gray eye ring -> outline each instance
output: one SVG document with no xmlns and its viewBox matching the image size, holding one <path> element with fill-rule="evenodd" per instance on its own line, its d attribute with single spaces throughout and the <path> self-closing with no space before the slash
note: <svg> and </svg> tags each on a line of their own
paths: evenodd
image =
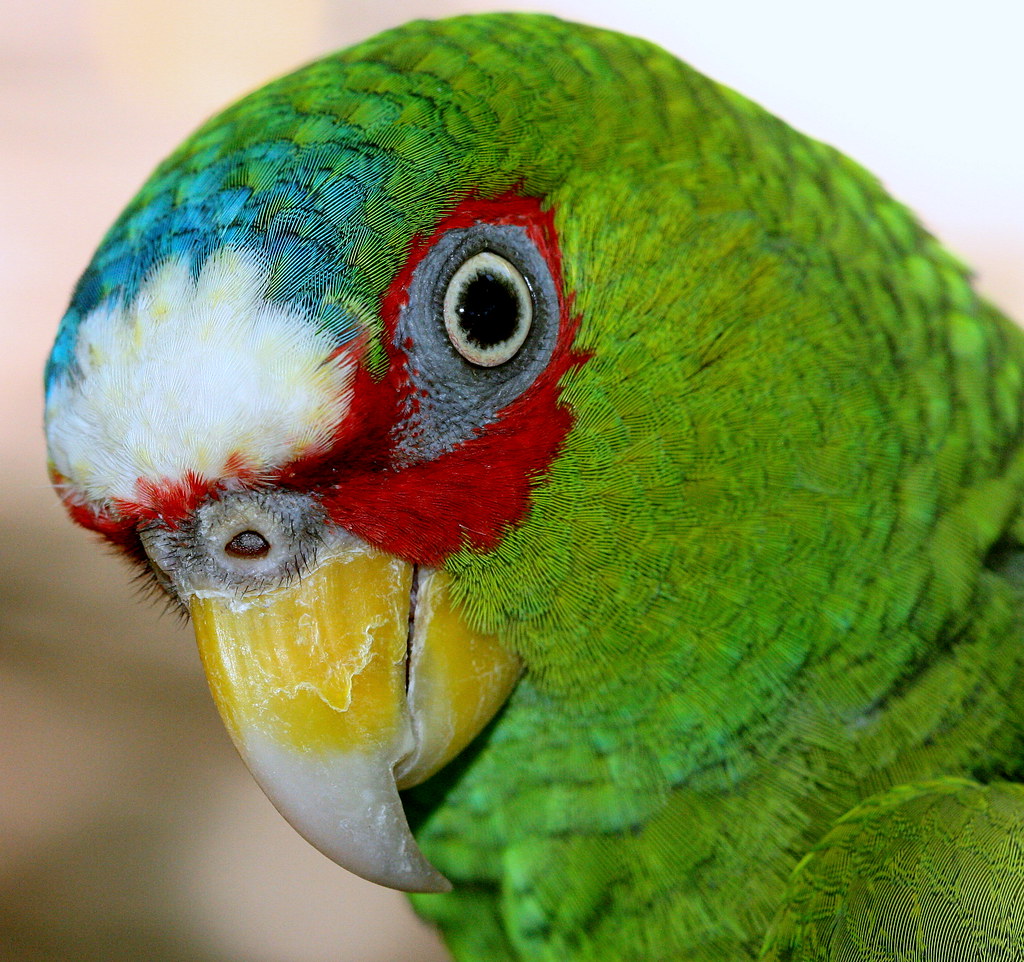
<svg viewBox="0 0 1024 962">
<path fill-rule="evenodd" d="M 529 284 L 521 271 L 508 259 L 490 250 L 482 250 L 464 260 L 447 281 L 443 302 L 443 316 L 448 339 L 457 352 L 469 363 L 482 367 L 496 367 L 507 362 L 519 352 L 529 334 L 533 319 L 533 297 Z M 507 303 L 503 307 L 512 307 L 516 313 L 510 330 L 499 330 L 500 338 L 492 343 L 486 343 L 475 335 L 467 316 L 465 300 L 473 285 L 485 280 L 498 289 L 498 295 L 510 296 L 515 304 Z"/>
<path fill-rule="evenodd" d="M 393 344 L 408 382 L 409 412 L 398 439 L 397 449 L 408 462 L 428 460 L 478 435 L 500 412 L 524 393 L 546 367 L 557 345 L 562 314 L 557 280 L 546 257 L 525 225 L 481 222 L 444 231 L 421 257 L 413 270 L 395 328 Z M 530 307 L 529 325 L 514 306 L 526 297 L 514 278 L 504 280 L 505 293 L 488 284 L 470 294 L 470 304 L 479 293 L 476 318 L 463 325 L 477 334 L 478 345 L 469 345 L 469 356 L 458 348 L 463 343 L 456 328 L 454 340 L 445 321 L 445 299 L 453 300 L 464 285 L 463 280 L 453 281 L 466 264 L 466 281 L 478 273 L 476 265 L 493 263 L 496 258 L 503 275 L 513 271 L 522 277 Z M 488 314 L 496 294 L 498 311 L 493 318 Z M 492 355 L 473 358 L 481 346 Z M 522 343 L 516 346 L 514 335 L 523 335 Z M 474 261 L 481 254 L 490 255 L 481 261 Z"/>
</svg>

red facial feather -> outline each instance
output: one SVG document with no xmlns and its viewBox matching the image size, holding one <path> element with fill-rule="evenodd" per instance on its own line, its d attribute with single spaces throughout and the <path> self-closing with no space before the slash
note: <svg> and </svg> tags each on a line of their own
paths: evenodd
<svg viewBox="0 0 1024 962">
<path fill-rule="evenodd" d="M 414 270 L 444 232 L 481 223 L 522 225 L 545 259 L 558 288 L 560 311 L 558 340 L 552 358 L 534 383 L 475 436 L 431 461 L 405 466 L 390 464 L 382 470 L 346 472 L 324 491 L 324 503 L 333 521 L 384 551 L 420 564 L 436 566 L 465 545 L 481 552 L 494 548 L 507 530 L 524 519 L 531 504 L 530 492 L 558 454 L 573 421 L 571 411 L 559 402 L 559 382 L 565 373 L 586 359 L 571 347 L 578 326 L 562 287 L 561 260 L 551 211 L 542 209 L 538 199 L 511 196 L 489 201 L 469 200 L 460 205 L 429 237 L 414 239 L 406 265 L 396 276 L 382 302 L 390 365 L 382 386 L 390 386 L 392 402 L 379 407 L 394 418 L 412 391 L 405 367 L 405 354 L 392 341 Z M 352 449 L 336 449 L 331 459 L 336 466 L 351 457 Z"/>
<path fill-rule="evenodd" d="M 352 385 L 352 404 L 329 450 L 288 464 L 270 477 L 255 477 L 242 462 L 230 466 L 223 479 L 205 480 L 193 475 L 168 483 L 138 482 L 139 501 L 98 510 L 66 499 L 74 520 L 128 549 L 135 541 L 135 526 L 156 519 L 174 526 L 223 486 L 274 484 L 294 489 L 318 491 L 332 520 L 382 550 L 416 563 L 436 566 L 464 546 L 483 551 L 496 547 L 507 530 L 522 521 L 530 509 L 532 489 L 556 458 L 573 423 L 571 411 L 559 402 L 560 378 L 587 358 L 571 348 L 579 322 L 571 316 L 571 302 L 562 289 L 561 260 L 551 210 L 544 210 L 536 198 L 507 196 L 494 200 L 467 199 L 430 234 L 413 239 L 407 261 L 383 297 L 381 307 L 389 367 L 382 379 L 375 379 L 361 366 Z M 392 342 L 414 269 L 444 232 L 481 223 L 522 225 L 545 258 L 558 289 L 560 310 L 558 339 L 549 363 L 533 384 L 473 437 L 431 461 L 405 465 L 395 453 L 397 424 L 416 405 L 402 347 Z"/>
</svg>

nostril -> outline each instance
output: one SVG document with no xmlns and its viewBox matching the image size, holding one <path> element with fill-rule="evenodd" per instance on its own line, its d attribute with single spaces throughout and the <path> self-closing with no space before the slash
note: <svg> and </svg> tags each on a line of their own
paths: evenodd
<svg viewBox="0 0 1024 962">
<path fill-rule="evenodd" d="M 270 551 L 270 544 L 259 532 L 252 530 L 245 530 L 234 535 L 225 546 L 225 551 L 230 555 L 241 558 L 257 558 L 265 556 Z"/>
</svg>

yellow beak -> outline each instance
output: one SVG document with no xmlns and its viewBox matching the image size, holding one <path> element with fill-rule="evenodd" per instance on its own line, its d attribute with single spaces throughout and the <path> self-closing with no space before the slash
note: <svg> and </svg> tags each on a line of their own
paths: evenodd
<svg viewBox="0 0 1024 962">
<path fill-rule="evenodd" d="M 198 591 L 189 600 L 197 641 L 215 701 L 235 743 L 262 788 L 292 825 L 323 853 L 363 878 L 406 891 L 443 891 L 450 886 L 419 851 L 407 825 L 398 791 L 423 782 L 466 746 L 504 703 L 520 674 L 520 664 L 493 637 L 473 630 L 451 604 L 447 572 L 419 569 L 353 540 L 319 561 L 317 567 L 286 585 L 252 596 Z"/>
</svg>

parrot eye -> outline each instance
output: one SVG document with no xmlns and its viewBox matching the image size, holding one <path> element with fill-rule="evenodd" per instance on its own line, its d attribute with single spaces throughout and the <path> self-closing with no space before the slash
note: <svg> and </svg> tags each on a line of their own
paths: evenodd
<svg viewBox="0 0 1024 962">
<path fill-rule="evenodd" d="M 490 251 L 482 251 L 465 260 L 449 281 L 444 300 L 444 320 L 449 339 L 461 356 L 471 363 L 485 367 L 496 367 L 514 357 L 525 341 L 530 329 L 533 314 L 532 297 L 526 280 L 510 261 Z"/>
<path fill-rule="evenodd" d="M 430 459 L 472 437 L 499 416 L 499 412 L 526 391 L 548 364 L 558 339 L 561 310 L 557 283 L 548 261 L 525 225 L 482 222 L 441 232 L 414 269 L 407 288 L 407 299 L 397 319 L 394 344 L 406 356 L 411 398 L 407 427 L 397 442 L 405 458 Z"/>
</svg>

